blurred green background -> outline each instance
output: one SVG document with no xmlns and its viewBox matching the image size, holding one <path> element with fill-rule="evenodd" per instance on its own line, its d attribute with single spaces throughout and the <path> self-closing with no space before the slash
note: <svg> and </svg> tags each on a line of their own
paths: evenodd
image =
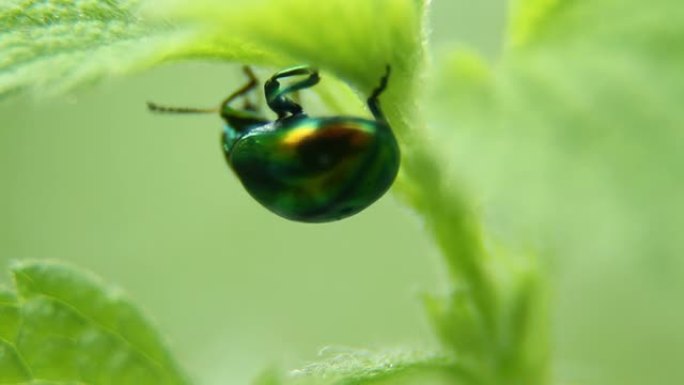
<svg viewBox="0 0 684 385">
<path fill-rule="evenodd" d="M 171 117 L 152 115 L 145 109 L 146 100 L 179 105 L 212 106 L 243 80 L 237 66 L 213 63 L 183 63 L 116 79 L 54 99 L 11 98 L 0 103 L 0 262 L 4 268 L 12 259 L 51 258 L 69 261 L 92 270 L 123 288 L 154 318 L 171 343 L 176 358 L 199 384 L 243 384 L 271 363 L 295 368 L 313 359 L 322 347 L 429 347 L 436 344 L 417 298 L 420 292 L 443 289 L 439 255 L 417 217 L 389 195 L 359 216 L 334 224 L 308 225 L 287 222 L 267 212 L 247 195 L 224 163 L 219 144 L 220 120 L 214 116 Z M 502 196 L 487 191 L 475 201 L 506 205 L 483 210 L 493 233 L 541 251 L 553 290 L 552 300 L 554 373 L 562 384 L 678 384 L 684 377 L 680 363 L 684 353 L 684 333 L 679 329 L 683 318 L 680 249 L 639 249 L 657 242 L 637 242 L 637 238 L 679 237 L 667 232 L 644 233 L 638 215 L 623 211 L 622 196 L 616 198 L 614 208 L 605 206 L 614 191 L 602 190 L 589 161 L 585 172 L 569 176 L 568 185 L 542 174 L 530 179 L 532 196 Z M 466 47 L 494 65 L 500 60 L 507 14 L 504 1 L 489 0 L 477 2 L 435 0 L 431 16 L 431 39 L 436 57 L 452 47 Z M 587 203 L 586 211 L 573 216 L 574 207 L 548 197 L 562 197 L 567 186 L 584 186 L 576 200 Z M 561 220 L 555 231 L 544 225 L 557 211 Z M 434 119 L 438 128 L 450 128 L 451 116 Z M 460 154 L 468 160 L 483 148 L 475 145 Z M 514 174 L 509 181 L 489 184 L 497 186 L 523 183 Z M 508 228 L 524 229 L 529 238 L 520 238 Z M 463 174 L 468 181 L 479 168 L 470 166 Z M 576 138 L 569 136 L 559 139 L 571 144 Z M 525 204 L 539 207 L 526 211 Z M 671 221 L 664 229 L 676 228 Z"/>
</svg>

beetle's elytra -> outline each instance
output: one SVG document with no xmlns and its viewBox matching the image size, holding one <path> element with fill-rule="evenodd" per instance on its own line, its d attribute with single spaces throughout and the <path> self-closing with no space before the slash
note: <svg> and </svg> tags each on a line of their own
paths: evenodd
<svg viewBox="0 0 684 385">
<path fill-rule="evenodd" d="M 268 209 L 282 217 L 301 222 L 327 222 L 345 218 L 360 212 L 381 197 L 391 186 L 397 174 L 400 161 L 399 147 L 379 105 L 379 97 L 387 86 L 390 67 L 366 102 L 375 119 L 345 116 L 311 117 L 304 113 L 302 107 L 288 96 L 293 92 L 314 86 L 320 79 L 317 71 L 307 66 L 298 66 L 275 73 L 264 85 L 265 96 L 268 106 L 279 117 L 271 122 L 247 99 L 246 95 L 256 89 L 258 82 L 250 67 L 243 67 L 249 82 L 225 99 L 217 109 L 168 108 L 148 102 L 149 109 L 159 112 L 193 113 L 198 112 L 219 112 L 225 123 L 222 139 L 225 158 L 250 195 Z M 304 78 L 285 87 L 281 86 L 279 79 L 302 75 Z M 243 108 L 237 109 L 230 105 L 238 98 L 243 98 Z"/>
</svg>

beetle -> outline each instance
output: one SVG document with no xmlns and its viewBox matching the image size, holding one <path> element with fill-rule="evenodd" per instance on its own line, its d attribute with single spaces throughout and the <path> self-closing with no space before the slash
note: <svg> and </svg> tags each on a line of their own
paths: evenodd
<svg viewBox="0 0 684 385">
<path fill-rule="evenodd" d="M 218 109 L 204 109 L 165 107 L 150 102 L 147 107 L 154 112 L 189 113 L 218 112 L 225 122 L 221 138 L 225 159 L 250 195 L 267 209 L 280 216 L 295 221 L 315 223 L 339 220 L 359 213 L 381 197 L 389 189 L 396 177 L 400 163 L 400 150 L 396 139 L 380 107 L 379 98 L 387 87 L 390 74 L 389 66 L 366 102 L 374 119 L 350 116 L 312 117 L 307 115 L 293 97 L 298 91 L 315 86 L 321 80 L 318 71 L 310 66 L 297 66 L 277 72 L 264 83 L 264 92 L 267 105 L 277 116 L 276 120 L 269 120 L 248 100 L 247 95 L 258 87 L 259 82 L 249 66 L 242 67 L 248 79 L 247 83 L 224 99 Z M 282 86 L 280 80 L 293 77 L 301 78 Z M 234 108 L 233 103 L 241 97 L 244 103 L 242 108 Z"/>
</svg>

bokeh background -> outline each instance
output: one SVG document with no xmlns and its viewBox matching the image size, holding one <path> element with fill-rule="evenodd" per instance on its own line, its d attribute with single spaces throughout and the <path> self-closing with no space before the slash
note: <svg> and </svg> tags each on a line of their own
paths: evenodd
<svg viewBox="0 0 684 385">
<path fill-rule="evenodd" d="M 237 66 L 213 63 L 179 63 L 132 76 L 118 78 L 56 98 L 15 97 L 0 102 L 0 264 L 4 269 L 12 259 L 47 258 L 69 261 L 93 271 L 121 287 L 154 319 L 171 344 L 175 356 L 198 384 L 243 384 L 269 364 L 296 367 L 315 359 L 321 348 L 431 347 L 436 345 L 418 299 L 420 292 L 444 289 L 440 257 L 418 217 L 390 195 L 360 215 L 338 223 L 315 225 L 294 224 L 273 216 L 249 197 L 225 165 L 219 144 L 220 120 L 214 116 L 157 116 L 145 109 L 146 100 L 179 105 L 212 106 L 243 80 Z M 684 333 L 677 326 L 682 319 L 679 249 L 653 251 L 659 257 L 649 260 L 643 249 L 619 259 L 626 233 L 609 227 L 618 221 L 645 238 L 629 214 L 620 221 L 621 205 L 598 210 L 616 220 L 602 222 L 598 237 L 585 247 L 574 247 L 586 240 L 574 227 L 591 227 L 581 220 L 553 231 L 540 225 L 545 222 L 534 215 L 529 247 L 539 249 L 552 286 L 554 376 L 563 384 L 677 384 L 684 376 L 679 363 L 684 356 Z M 435 61 L 447 50 L 463 46 L 495 67 L 502 55 L 507 13 L 505 1 L 490 0 L 475 2 L 434 0 L 430 37 Z M 545 217 L 552 216 L 554 200 L 536 196 L 526 203 L 546 205 Z M 494 215 L 491 225 L 495 233 L 516 220 Z M 525 200 L 514 196 L 507 203 L 513 206 Z M 436 120 L 448 127 L 449 116 Z M 503 212 L 515 216 L 520 208 Z M 473 198 L 487 203 L 487 196 Z M 597 250 L 606 251 L 598 261 Z"/>
</svg>

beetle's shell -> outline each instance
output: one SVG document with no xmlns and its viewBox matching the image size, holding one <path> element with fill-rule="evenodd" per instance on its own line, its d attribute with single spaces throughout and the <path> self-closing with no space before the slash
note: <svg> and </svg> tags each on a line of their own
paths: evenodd
<svg viewBox="0 0 684 385">
<path fill-rule="evenodd" d="M 390 128 L 383 122 L 353 117 L 312 118 L 305 116 L 297 116 L 252 128 L 238 134 L 228 126 L 224 135 L 224 149 L 227 161 L 252 197 L 273 212 L 288 219 L 305 222 L 323 222 L 337 220 L 356 214 L 381 197 L 389 188 L 397 175 L 400 159 L 399 148 Z"/>
</svg>

